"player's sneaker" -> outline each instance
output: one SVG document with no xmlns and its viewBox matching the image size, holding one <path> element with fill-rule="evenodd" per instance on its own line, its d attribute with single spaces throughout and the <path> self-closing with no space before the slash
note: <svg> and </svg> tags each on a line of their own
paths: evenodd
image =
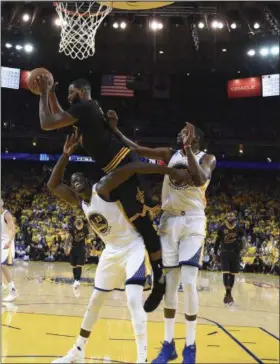
<svg viewBox="0 0 280 364">
<path fill-rule="evenodd" d="M 174 360 L 177 359 L 178 355 L 177 354 L 174 340 L 170 343 L 166 341 L 163 342 L 161 350 L 158 355 L 151 363 L 154 364 L 164 364 Z"/>
<path fill-rule="evenodd" d="M 228 300 L 227 304 L 230 306 L 232 306 L 234 304 L 234 300 L 231 294 L 230 294 L 228 298 Z"/>
<path fill-rule="evenodd" d="M 192 345 L 186 346 L 185 347 L 182 353 L 183 357 L 183 361 L 182 364 L 195 364 L 196 362 L 196 344 Z"/>
<path fill-rule="evenodd" d="M 75 363 L 84 364 L 85 362 L 85 353 L 83 350 L 79 350 L 75 344 L 72 349 L 63 357 L 57 359 L 52 362 L 54 364 L 66 364 Z"/>
<path fill-rule="evenodd" d="M 19 295 L 18 291 L 14 289 L 12 289 L 12 290 L 8 296 L 4 298 L 3 297 L 3 302 L 11 302 L 15 300 Z"/>
<path fill-rule="evenodd" d="M 163 275 L 158 282 L 154 282 L 153 288 L 151 293 L 147 299 L 144 304 L 144 308 L 145 312 L 152 312 L 158 307 L 162 300 L 165 293 L 166 284 L 166 280 L 164 275 Z"/>
<path fill-rule="evenodd" d="M 80 281 L 75 280 L 73 285 L 73 289 L 75 289 L 79 287 L 80 285 Z"/>
</svg>

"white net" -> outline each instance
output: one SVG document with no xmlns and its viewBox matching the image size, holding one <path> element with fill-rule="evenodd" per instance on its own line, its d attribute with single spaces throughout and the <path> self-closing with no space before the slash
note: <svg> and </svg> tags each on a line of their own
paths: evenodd
<svg viewBox="0 0 280 364">
<path fill-rule="evenodd" d="M 78 59 L 82 60 L 94 55 L 95 51 L 95 38 L 97 30 L 106 16 L 110 13 L 112 9 L 106 5 L 101 3 L 99 4 L 95 1 L 91 2 L 79 2 L 75 3 L 63 2 L 58 2 L 55 4 L 59 19 L 61 28 L 61 38 L 59 46 L 59 52 L 69 56 L 74 59 Z"/>
</svg>

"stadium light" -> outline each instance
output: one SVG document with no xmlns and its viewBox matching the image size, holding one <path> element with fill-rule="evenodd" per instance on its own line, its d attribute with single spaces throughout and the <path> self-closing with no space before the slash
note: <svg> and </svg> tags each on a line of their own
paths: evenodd
<svg viewBox="0 0 280 364">
<path fill-rule="evenodd" d="M 33 146 L 37 146 L 35 145 L 37 144 L 35 138 L 32 143 Z"/>
<path fill-rule="evenodd" d="M 159 53 L 160 54 L 164 54 L 164 51 L 160 50 Z"/>
<path fill-rule="evenodd" d="M 149 25 L 150 29 L 154 31 L 160 30 L 163 29 L 163 25 L 162 23 L 155 20 L 154 20 L 150 22 Z"/>
<path fill-rule="evenodd" d="M 211 25 L 213 29 L 217 29 L 219 25 L 219 22 L 215 20 L 216 21 L 213 21 Z"/>
<path fill-rule="evenodd" d="M 31 53 L 33 50 L 33 46 L 30 44 L 26 44 L 24 47 L 25 52 L 27 53 Z"/>
<path fill-rule="evenodd" d="M 260 55 L 265 57 L 266 56 L 267 56 L 269 52 L 268 48 L 261 48 L 260 51 Z"/>
<path fill-rule="evenodd" d="M 224 48 L 223 47 L 222 52 L 226 52 L 227 50 L 228 49 Z"/>
<path fill-rule="evenodd" d="M 248 55 L 251 57 L 255 55 L 256 52 L 254 52 L 256 51 L 252 49 L 248 51 L 247 54 Z"/>
<path fill-rule="evenodd" d="M 22 20 L 25 22 L 29 21 L 30 17 L 30 15 L 26 13 L 24 15 L 23 13 Z"/>
<path fill-rule="evenodd" d="M 5 46 L 7 48 L 12 48 L 12 44 L 8 43 L 6 43 Z"/>
<path fill-rule="evenodd" d="M 235 23 L 233 23 L 230 25 L 231 29 L 236 29 L 237 28 L 237 24 Z"/>
<path fill-rule="evenodd" d="M 259 29 L 260 27 L 260 25 L 257 21 L 256 24 L 255 22 L 253 26 L 254 28 L 255 29 Z"/>
<path fill-rule="evenodd" d="M 273 46 L 270 51 L 272 55 L 279 55 L 279 46 Z"/>
<path fill-rule="evenodd" d="M 221 22 L 219 22 L 218 27 L 220 29 L 222 29 L 224 26 L 225 25 Z"/>
<path fill-rule="evenodd" d="M 198 28 L 203 29 L 205 26 L 206 25 L 202 22 L 199 22 L 198 24 Z"/>
<path fill-rule="evenodd" d="M 61 19 L 57 17 L 56 17 L 54 21 L 54 25 L 58 27 L 62 26 L 61 25 Z M 67 22 L 64 18 L 63 23 L 64 26 L 65 24 L 66 26 Z"/>
<path fill-rule="evenodd" d="M 113 24 L 113 28 L 116 29 L 118 29 L 119 25 L 117 22 L 114 22 Z"/>
<path fill-rule="evenodd" d="M 22 50 L 23 47 L 21 45 L 17 45 L 15 46 L 16 50 Z"/>
<path fill-rule="evenodd" d="M 125 23 L 124 21 L 120 23 L 120 27 L 121 29 L 125 29 L 127 26 L 126 21 Z"/>
</svg>

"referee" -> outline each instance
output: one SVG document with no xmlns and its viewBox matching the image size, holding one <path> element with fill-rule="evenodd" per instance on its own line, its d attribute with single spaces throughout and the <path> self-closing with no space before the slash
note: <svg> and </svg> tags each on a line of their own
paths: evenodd
<svg viewBox="0 0 280 364">
<path fill-rule="evenodd" d="M 239 273 L 240 269 L 240 255 L 241 251 L 245 245 L 245 235 L 243 230 L 238 223 L 237 218 L 237 214 L 234 212 L 227 213 L 225 223 L 220 227 L 214 249 L 215 259 L 217 262 L 217 254 L 220 247 L 220 261 L 223 273 L 223 280 L 226 292 L 224 299 L 224 303 L 230 305 L 234 303 L 232 295 L 232 289 L 234 285 L 235 278 L 235 274 Z"/>
<path fill-rule="evenodd" d="M 70 233 L 72 240 L 72 245 L 70 253 L 70 263 L 73 269 L 74 283 L 73 285 L 74 293 L 77 292 L 80 285 L 80 281 L 82 273 L 82 268 L 85 264 L 85 241 L 88 234 L 88 228 L 84 223 L 82 218 L 77 218 L 74 223 L 72 229 L 70 229 Z"/>
</svg>

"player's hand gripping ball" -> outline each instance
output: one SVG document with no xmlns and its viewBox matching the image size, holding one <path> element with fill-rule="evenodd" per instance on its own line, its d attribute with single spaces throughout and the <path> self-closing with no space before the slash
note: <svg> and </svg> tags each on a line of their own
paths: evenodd
<svg viewBox="0 0 280 364">
<path fill-rule="evenodd" d="M 38 95 L 42 94 L 44 92 L 49 92 L 52 88 L 54 85 L 54 80 L 52 75 L 47 69 L 43 68 L 37 68 L 33 70 L 32 70 L 27 81 L 27 84 L 30 91 L 35 94 Z"/>
</svg>

